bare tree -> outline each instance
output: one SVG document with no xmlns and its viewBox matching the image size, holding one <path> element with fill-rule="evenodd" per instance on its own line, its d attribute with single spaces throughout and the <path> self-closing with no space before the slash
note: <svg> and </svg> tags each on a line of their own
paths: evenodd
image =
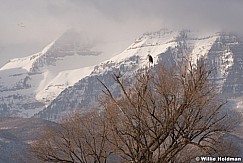
<svg viewBox="0 0 243 163">
<path fill-rule="evenodd" d="M 103 121 L 102 114 L 100 114 L 98 110 L 93 110 L 82 114 L 78 113 L 71 115 L 63 120 L 58 128 L 47 128 L 41 137 L 33 144 L 31 149 L 35 156 L 40 160 L 44 162 L 66 162 L 75 163 L 77 162 L 82 163 L 95 162 L 99 163 L 103 163 L 107 162 L 107 158 L 111 153 L 107 145 L 106 135 L 108 135 L 107 124 Z"/>
<path fill-rule="evenodd" d="M 105 88 L 105 98 L 103 105 L 105 109 L 106 119 L 111 131 L 108 140 L 117 155 L 121 156 L 125 161 L 141 163 L 144 162 L 152 162 L 165 163 L 178 161 L 179 155 L 193 149 L 197 155 L 201 154 L 208 155 L 214 155 L 219 151 L 214 147 L 219 139 L 235 125 L 235 123 L 230 123 L 227 113 L 222 112 L 225 102 L 219 100 L 217 92 L 214 86 L 209 80 L 210 72 L 202 61 L 197 66 L 190 63 L 186 67 L 181 73 L 180 68 L 175 68 L 171 69 L 161 66 L 155 73 L 151 71 L 146 71 L 137 75 L 134 84 L 129 86 L 120 76 L 114 75 L 114 79 L 121 89 L 123 95 L 118 99 L 114 98 L 110 90 L 103 84 Z"/>
<path fill-rule="evenodd" d="M 228 113 L 223 109 L 226 102 L 219 99 L 217 90 L 209 80 L 210 72 L 204 63 L 200 62 L 197 66 L 190 63 L 182 68 L 178 67 L 168 68 L 161 66 L 156 68 L 156 71 L 147 70 L 138 72 L 133 80 L 128 80 L 124 78 L 119 74 L 114 76 L 114 80 L 121 90 L 121 95 L 118 99 L 112 95 L 112 91 L 103 83 L 105 95 L 101 98 L 101 105 L 103 109 L 95 109 L 82 114 L 75 114 L 62 121 L 59 127 L 46 130 L 42 137 L 32 145 L 32 151 L 42 162 L 79 162 L 83 163 L 90 162 L 121 162 L 150 163 L 189 162 L 201 155 L 214 156 L 219 155 L 223 148 L 227 149 L 229 144 L 232 149 L 236 149 L 231 144 L 224 143 L 223 146 L 218 143 L 224 139 L 224 134 L 230 131 L 239 122 L 237 118 L 232 119 Z"/>
</svg>

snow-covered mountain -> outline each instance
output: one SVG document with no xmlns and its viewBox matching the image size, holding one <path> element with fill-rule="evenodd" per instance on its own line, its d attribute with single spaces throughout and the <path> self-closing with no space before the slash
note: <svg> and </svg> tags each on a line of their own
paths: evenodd
<svg viewBox="0 0 243 163">
<path fill-rule="evenodd" d="M 67 87 L 71 86 L 82 78 L 90 74 L 93 68 L 92 67 L 95 63 L 96 57 L 102 53 L 98 51 L 93 42 L 89 40 L 86 36 L 72 30 L 69 30 L 56 40 L 51 43 L 40 52 L 30 56 L 22 58 L 16 58 L 11 60 L 0 69 L 0 117 L 7 116 L 29 117 L 42 110 L 44 106 L 48 105 L 57 95 Z"/>
<path fill-rule="evenodd" d="M 55 120 L 71 111 L 78 109 L 86 109 L 92 106 L 98 102 L 99 97 L 102 93 L 103 87 L 96 78 L 104 82 L 108 88 L 111 88 L 114 94 L 119 94 L 119 89 L 112 78 L 112 74 L 120 72 L 128 77 L 132 75 L 136 71 L 149 65 L 148 64 L 147 55 L 150 54 L 154 59 L 154 66 L 162 61 L 165 64 L 177 64 L 184 58 L 191 60 L 194 64 L 201 57 L 206 58 L 213 70 L 212 78 L 216 81 L 222 93 L 227 92 L 229 97 L 242 95 L 241 90 L 243 91 L 243 87 L 239 90 L 236 91 L 235 87 L 239 85 L 234 84 L 236 79 L 238 82 L 238 77 L 234 76 L 234 83 L 230 76 L 243 72 L 238 72 L 239 60 L 238 58 L 243 58 L 243 50 L 240 52 L 243 47 L 243 40 L 236 35 L 230 33 L 214 32 L 210 33 L 192 32 L 189 30 L 175 31 L 164 29 L 158 32 L 148 33 L 145 34 L 134 42 L 134 43 L 121 53 L 104 62 L 100 63 L 99 65 L 95 66 L 90 75 L 83 78 L 73 86 L 66 89 L 57 96 L 43 111 L 39 112 L 36 116 L 46 119 Z"/>
<path fill-rule="evenodd" d="M 103 81 L 106 86 L 112 89 L 114 95 L 119 95 L 119 90 L 112 77 L 113 74 L 118 72 L 128 77 L 133 75 L 133 73 L 148 66 L 147 54 L 150 54 L 154 58 L 154 63 L 153 67 L 162 62 L 164 64 L 179 64 L 182 59 L 186 58 L 196 63 L 198 59 L 202 57 L 206 58 L 213 71 L 212 76 L 223 94 L 228 97 L 237 97 L 242 96 L 243 88 L 243 72 L 241 69 L 243 66 L 243 39 L 237 35 L 231 33 L 215 32 L 202 32 L 186 30 L 178 31 L 174 30 L 163 29 L 157 32 L 146 33 L 121 53 L 105 61 L 95 65 L 86 63 L 92 63 L 100 53 L 84 36 L 83 38 L 70 31 L 57 40 L 52 43 L 41 52 L 28 57 L 12 60 L 0 69 L 0 116 L 31 116 L 35 114 L 36 117 L 52 120 L 56 120 L 66 114 L 77 109 L 84 110 L 98 103 L 99 98 L 102 93 L 103 87 L 97 79 Z"/>
</svg>

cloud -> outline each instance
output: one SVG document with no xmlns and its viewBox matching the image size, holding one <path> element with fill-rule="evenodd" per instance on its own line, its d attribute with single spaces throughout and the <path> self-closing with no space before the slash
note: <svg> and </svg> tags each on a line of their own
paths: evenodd
<svg viewBox="0 0 243 163">
<path fill-rule="evenodd" d="M 168 26 L 187 26 L 198 24 L 198 27 L 202 26 L 205 27 L 219 26 L 223 25 L 228 27 L 232 26 L 232 29 L 243 26 L 242 19 L 243 11 L 242 9 L 243 5 L 243 1 L 235 0 L 170 0 L 150 0 L 152 1 L 144 0 L 125 0 L 121 1 L 115 0 L 91 0 L 87 2 L 82 0 L 71 0 L 72 3 L 80 7 L 84 4 L 87 6 L 91 6 L 97 10 L 107 18 L 119 23 L 120 22 L 126 22 L 127 19 L 132 19 L 135 21 L 142 19 L 156 19 L 162 23 L 167 23 Z"/>
<path fill-rule="evenodd" d="M 44 0 L 9 0 L 1 2 L 0 11 L 1 11 L 0 18 L 1 22 L 0 31 L 0 45 L 1 49 L 0 54 L 2 58 L 0 65 L 11 57 L 19 57 L 31 54 L 39 50 L 51 41 L 59 36 L 66 30 L 73 27 L 77 28 L 102 41 L 117 43 L 117 51 L 121 50 L 130 44 L 135 38 L 148 31 L 154 31 L 164 27 L 171 28 L 196 28 L 200 30 L 206 30 L 223 29 L 235 32 L 242 32 L 243 26 L 243 1 L 237 0 L 121 0 Z M 23 23 L 24 27 L 18 26 Z"/>
</svg>

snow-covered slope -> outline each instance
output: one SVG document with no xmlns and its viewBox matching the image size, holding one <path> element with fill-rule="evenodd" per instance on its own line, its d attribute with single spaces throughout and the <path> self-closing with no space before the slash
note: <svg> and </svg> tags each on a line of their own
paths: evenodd
<svg viewBox="0 0 243 163">
<path fill-rule="evenodd" d="M 0 116 L 10 116 L 29 117 L 42 110 L 44 106 L 49 104 L 61 91 L 77 82 L 82 78 L 90 74 L 92 67 L 89 67 L 96 63 L 95 59 L 101 52 L 97 50 L 92 50 L 96 47 L 92 43 L 87 41 L 86 37 L 72 30 L 65 33 L 58 39 L 47 46 L 40 52 L 33 55 L 22 58 L 16 58 L 11 60 L 0 69 Z"/>
<path fill-rule="evenodd" d="M 56 76 L 47 84 L 44 84 L 40 83 L 40 85 L 38 89 L 37 90 L 36 99 L 40 101 L 46 101 L 47 103 L 51 101 L 62 91 L 69 86 L 71 86 L 73 85 L 82 78 L 86 76 L 90 75 L 91 71 L 92 71 L 93 67 L 86 67 L 82 68 L 73 70 L 62 71 Z"/>
<path fill-rule="evenodd" d="M 227 78 L 230 70 L 234 63 L 234 54 L 231 50 L 231 43 L 227 41 L 221 41 L 230 36 L 233 34 L 213 33 L 208 33 L 192 32 L 188 30 L 174 31 L 163 29 L 158 32 L 148 33 L 145 34 L 134 42 L 134 43 L 121 53 L 104 62 L 103 62 L 96 66 L 94 68 L 90 75 L 83 78 L 73 86 L 66 89 L 62 92 L 42 111 L 35 116 L 51 120 L 55 120 L 72 111 L 78 109 L 86 109 L 92 106 L 98 102 L 99 97 L 102 93 L 103 87 L 96 78 L 98 78 L 105 83 L 107 87 L 111 88 L 114 95 L 119 94 L 119 90 L 112 79 L 112 74 L 119 72 L 129 77 L 131 75 L 137 70 L 148 66 L 147 54 L 150 54 L 154 59 L 154 66 L 159 63 L 171 65 L 172 64 L 179 64 L 181 60 L 186 58 L 195 63 L 201 57 L 207 58 L 209 63 L 213 70 L 212 78 L 220 84 L 221 91 Z"/>
<path fill-rule="evenodd" d="M 22 69 L 29 71 L 31 71 L 34 64 L 40 60 L 40 57 L 46 57 L 45 55 L 49 49 L 53 46 L 55 42 L 53 42 L 51 43 L 47 46 L 40 52 L 33 55 L 27 57 L 19 58 L 12 59 L 1 68 L 0 67 L 0 71 L 2 70 L 13 69 L 17 68 Z"/>
<path fill-rule="evenodd" d="M 128 77 L 132 76 L 134 72 L 149 66 L 147 55 L 149 54 L 153 57 L 154 61 L 152 68 L 161 63 L 168 65 L 179 64 L 185 58 L 190 60 L 195 64 L 200 57 L 206 58 L 213 71 L 211 78 L 217 83 L 222 93 L 228 97 L 243 96 L 243 71 L 241 70 L 243 66 L 243 39 L 231 33 L 213 32 L 209 33 L 186 30 L 178 31 L 163 29 L 157 32 L 146 33 L 139 38 L 121 53 L 105 61 L 98 64 L 96 58 L 99 58 L 100 51 L 85 37 L 79 35 L 72 31 L 67 32 L 61 37 L 49 45 L 41 52 L 28 57 L 16 59 L 12 60 L 0 69 L 0 116 L 23 116 L 28 117 L 34 115 L 45 119 L 56 120 L 66 114 L 74 110 L 79 109 L 83 110 L 97 104 L 99 98 L 102 93 L 103 87 L 99 82 L 97 78 L 104 82 L 106 86 L 112 89 L 114 95 L 119 95 L 119 90 L 112 77 L 113 74 L 118 72 Z"/>
</svg>

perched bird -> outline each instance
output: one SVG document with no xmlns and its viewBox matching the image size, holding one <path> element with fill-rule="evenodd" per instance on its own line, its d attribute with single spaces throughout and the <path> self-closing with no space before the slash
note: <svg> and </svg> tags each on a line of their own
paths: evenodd
<svg viewBox="0 0 243 163">
<path fill-rule="evenodd" d="M 153 58 L 149 53 L 147 56 L 149 60 L 149 62 L 153 64 Z"/>
<path fill-rule="evenodd" d="M 149 60 L 149 69 L 150 67 L 150 63 L 153 64 L 153 58 L 149 53 L 147 56 Z"/>
</svg>

